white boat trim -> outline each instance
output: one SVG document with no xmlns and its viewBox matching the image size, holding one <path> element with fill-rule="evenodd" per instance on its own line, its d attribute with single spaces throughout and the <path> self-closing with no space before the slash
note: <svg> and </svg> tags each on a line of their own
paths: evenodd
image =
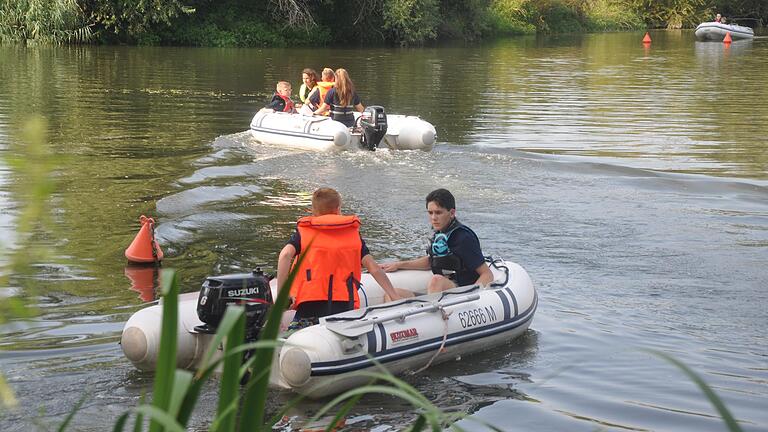
<svg viewBox="0 0 768 432">
<path fill-rule="evenodd" d="M 433 352 L 442 346 L 449 347 L 464 342 L 476 340 L 491 336 L 529 324 L 533 317 L 538 305 L 538 298 L 535 294 L 535 301 L 527 310 L 520 314 L 517 313 L 517 303 L 511 290 L 507 288 L 495 290 L 505 305 L 504 319 L 500 322 L 483 327 L 477 327 L 449 335 L 445 338 L 438 337 L 401 347 L 388 347 L 384 326 L 380 323 L 376 323 L 375 328 L 366 335 L 369 348 L 367 354 L 355 358 L 325 362 L 312 363 L 311 370 L 311 376 L 324 376 L 352 372 L 375 366 L 377 362 L 382 364 L 425 353 Z M 514 305 L 516 315 L 511 319 L 510 299 Z"/>
</svg>

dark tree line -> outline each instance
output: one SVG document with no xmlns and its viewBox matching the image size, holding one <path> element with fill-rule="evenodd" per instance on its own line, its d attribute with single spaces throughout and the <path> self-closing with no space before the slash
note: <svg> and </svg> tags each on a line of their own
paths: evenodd
<svg viewBox="0 0 768 432">
<path fill-rule="evenodd" d="M 0 0 L 0 40 L 49 43 L 84 42 L 123 44 L 232 46 L 278 46 L 377 43 L 397 45 L 418 45 L 429 41 L 455 39 L 474 40 L 497 35 L 541 32 L 552 33 L 624 30 L 652 27 L 680 28 L 693 26 L 718 12 L 730 17 L 752 18 L 752 26 L 768 21 L 768 2 L 763 0 L 420 0 L 43 0 Z"/>
</svg>

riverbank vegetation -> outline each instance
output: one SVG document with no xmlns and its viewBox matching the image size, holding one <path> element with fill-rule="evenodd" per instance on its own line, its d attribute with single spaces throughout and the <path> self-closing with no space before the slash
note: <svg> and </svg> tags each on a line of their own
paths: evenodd
<svg viewBox="0 0 768 432">
<path fill-rule="evenodd" d="M 407 46 L 447 40 L 477 40 L 501 35 L 617 31 L 650 28 L 684 28 L 712 18 L 717 11 L 728 17 L 754 18 L 753 24 L 768 22 L 768 4 L 760 0 L 474 0 L 368 0 L 359 2 L 294 0 L 253 1 L 249 0 L 52 0 L 0 0 L 0 40 L 30 43 L 83 43 L 241 47 L 264 46 L 314 46 L 369 43 Z"/>
</svg>

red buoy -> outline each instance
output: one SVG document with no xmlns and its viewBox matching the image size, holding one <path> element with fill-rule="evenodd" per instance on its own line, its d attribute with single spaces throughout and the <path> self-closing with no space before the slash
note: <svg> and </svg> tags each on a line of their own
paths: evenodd
<svg viewBox="0 0 768 432">
<path fill-rule="evenodd" d="M 129 247 L 125 251 L 126 258 L 130 261 L 138 263 L 160 262 L 163 258 L 163 253 L 155 238 L 155 221 L 151 218 L 141 215 L 140 220 L 142 225 L 140 230 Z"/>
<path fill-rule="evenodd" d="M 646 32 L 644 37 L 642 41 L 644 45 L 645 44 L 650 44 L 651 42 L 652 41 L 648 32 Z"/>
<path fill-rule="evenodd" d="M 727 32 L 724 38 L 723 43 L 726 44 L 730 44 L 732 41 L 731 33 L 729 32 Z"/>
</svg>

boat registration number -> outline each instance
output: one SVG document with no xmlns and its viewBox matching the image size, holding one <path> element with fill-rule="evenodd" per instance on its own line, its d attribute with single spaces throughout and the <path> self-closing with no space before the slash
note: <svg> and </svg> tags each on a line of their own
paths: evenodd
<svg viewBox="0 0 768 432">
<path fill-rule="evenodd" d="M 492 307 L 488 306 L 487 307 L 477 308 L 464 311 L 458 313 L 458 317 L 461 325 L 464 328 L 472 327 L 496 321 L 497 317 L 496 313 Z"/>
</svg>

